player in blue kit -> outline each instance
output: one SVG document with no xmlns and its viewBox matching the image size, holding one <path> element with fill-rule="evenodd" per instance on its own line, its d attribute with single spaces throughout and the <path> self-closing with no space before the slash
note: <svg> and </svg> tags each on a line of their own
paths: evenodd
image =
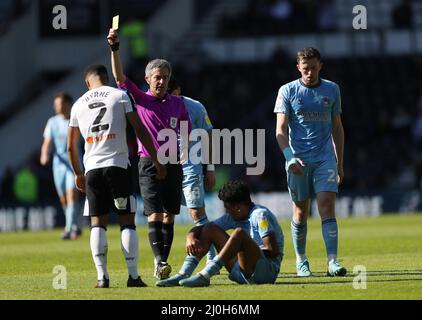
<svg viewBox="0 0 422 320">
<path fill-rule="evenodd" d="M 337 262 L 338 240 L 338 227 L 335 215 L 335 202 L 338 186 L 342 182 L 344 175 L 343 170 L 344 132 L 341 119 L 342 106 L 339 86 L 333 82 L 323 79 L 319 76 L 322 66 L 320 52 L 314 48 L 305 48 L 298 52 L 297 65 L 301 78 L 285 85 L 280 88 L 276 102 L 274 111 L 277 115 L 276 138 L 286 160 L 288 187 L 293 204 L 293 218 L 291 224 L 293 242 L 297 260 L 297 275 L 304 277 L 312 275 L 306 253 L 307 220 L 309 213 L 311 197 L 315 194 L 322 223 L 322 232 L 328 257 L 327 276 L 344 276 L 348 271 Z"/>
<path fill-rule="evenodd" d="M 218 219 L 203 226 L 193 228 L 187 235 L 186 250 L 188 254 L 178 274 L 164 280 L 158 281 L 156 285 L 162 287 L 174 286 L 197 287 L 209 286 L 211 277 L 219 273 L 220 269 L 225 266 L 229 273 L 229 279 L 239 284 L 271 284 L 276 282 L 283 256 L 284 242 L 284 236 L 282 230 L 275 217 L 267 208 L 255 204 L 251 201 L 249 188 L 243 181 L 229 181 L 223 186 L 218 195 L 223 202 L 227 213 Z M 195 275 L 191 276 L 201 259 L 207 252 L 212 243 L 219 253 L 202 271 Z M 225 232 L 231 229 L 235 231 L 230 235 Z"/>
<path fill-rule="evenodd" d="M 79 194 L 76 188 L 73 173 L 68 159 L 66 142 L 67 130 L 69 125 L 70 113 L 73 101 L 72 97 L 66 93 L 59 93 L 54 98 L 54 109 L 57 114 L 49 119 L 44 131 L 44 139 L 41 149 L 40 164 L 47 165 L 50 160 L 50 155 L 53 151 L 53 160 L 52 167 L 55 186 L 62 206 L 65 214 L 66 225 L 64 231 L 61 236 L 62 239 L 75 239 L 81 234 L 80 219 L 80 209 Z"/>
<path fill-rule="evenodd" d="M 189 160 L 183 164 L 182 205 L 186 206 L 194 222 L 195 226 L 202 226 L 209 222 L 206 214 L 205 205 L 205 190 L 210 191 L 215 185 L 214 165 L 209 164 L 204 167 L 202 163 L 194 164 Z M 188 112 L 192 125 L 192 130 L 197 129 L 203 129 L 210 132 L 213 128 L 211 121 L 205 108 L 200 102 L 185 96 L 181 96 L 181 86 L 173 75 L 167 88 L 172 95 L 180 96 L 184 103 Z M 212 245 L 207 255 L 207 262 L 211 261 L 215 255 L 215 249 Z M 197 144 L 202 142 L 190 142 L 189 151 Z M 201 157 L 201 153 L 196 156 Z"/>
</svg>

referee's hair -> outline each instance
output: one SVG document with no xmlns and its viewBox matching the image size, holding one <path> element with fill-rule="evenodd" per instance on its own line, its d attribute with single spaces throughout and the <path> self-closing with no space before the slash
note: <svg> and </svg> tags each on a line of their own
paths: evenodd
<svg viewBox="0 0 422 320">
<path fill-rule="evenodd" d="M 60 98 L 64 101 L 63 102 L 70 104 L 68 105 L 72 105 L 73 103 L 73 99 L 71 95 L 69 93 L 65 92 L 60 92 L 56 94 L 55 94 L 53 98 L 53 100 L 58 99 L 56 98 Z"/>
<path fill-rule="evenodd" d="M 145 75 L 146 77 L 150 77 L 153 70 L 154 69 L 156 68 L 161 69 L 166 69 L 169 71 L 170 77 L 172 73 L 172 68 L 170 62 L 164 59 L 156 59 L 149 61 L 149 62 L 146 67 L 145 71 Z"/>
<path fill-rule="evenodd" d="M 94 64 L 87 67 L 85 71 L 85 78 L 86 80 L 89 76 L 94 75 L 99 76 L 101 80 L 103 83 L 107 83 L 109 82 L 109 78 L 107 68 L 103 65 L 98 64 Z"/>
<path fill-rule="evenodd" d="M 220 190 L 218 194 L 219 199 L 224 202 L 231 203 L 239 203 L 249 205 L 252 203 L 250 195 L 250 191 L 246 183 L 240 180 L 231 180 L 226 182 Z"/>
</svg>

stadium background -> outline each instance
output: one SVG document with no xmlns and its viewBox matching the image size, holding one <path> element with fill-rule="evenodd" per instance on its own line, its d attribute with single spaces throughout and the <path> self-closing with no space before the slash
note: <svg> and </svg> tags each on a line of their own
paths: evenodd
<svg viewBox="0 0 422 320">
<path fill-rule="evenodd" d="M 342 91 L 344 128 L 346 137 L 345 152 L 345 180 L 338 198 L 337 211 L 339 216 L 376 216 L 390 212 L 411 213 L 421 211 L 422 169 L 422 100 L 419 77 L 422 66 L 422 1 L 382 0 L 378 1 L 360 0 L 122 0 L 60 0 L 1 0 L 0 5 L 0 65 L 2 72 L 0 91 L 0 231 L 49 229 L 63 224 L 63 217 L 54 188 L 51 167 L 40 167 L 39 156 L 43 130 L 48 118 L 53 115 L 52 96 L 59 91 L 67 91 L 76 98 L 86 91 L 83 81 L 83 69 L 91 63 L 102 63 L 110 67 L 110 57 L 106 39 L 112 16 L 120 13 L 125 71 L 138 85 L 145 87 L 143 80 L 145 65 L 149 58 L 164 57 L 173 64 L 175 74 L 182 84 L 183 94 L 199 100 L 206 106 L 216 129 L 266 129 L 266 171 L 261 176 L 246 176 L 244 165 L 217 165 L 218 186 L 229 178 L 244 178 L 251 185 L 255 200 L 270 207 L 280 218 L 290 217 L 290 205 L 283 166 L 284 159 L 276 143 L 273 108 L 278 89 L 281 85 L 299 77 L 294 63 L 296 52 L 307 45 L 320 48 L 324 62 L 322 76 L 338 83 Z M 53 29 L 53 7 L 60 4 L 67 8 L 67 30 Z M 353 29 L 353 8 L 362 4 L 367 10 L 367 30 Z M 211 217 L 219 216 L 222 208 L 214 193 L 207 194 L 207 211 Z M 178 218 L 178 222 L 191 221 L 184 213 Z M 139 213 L 138 224 L 144 220 Z"/>
</svg>

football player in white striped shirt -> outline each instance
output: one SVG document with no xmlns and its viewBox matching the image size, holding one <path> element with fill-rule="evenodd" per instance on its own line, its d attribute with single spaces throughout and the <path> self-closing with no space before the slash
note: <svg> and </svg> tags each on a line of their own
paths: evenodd
<svg viewBox="0 0 422 320">
<path fill-rule="evenodd" d="M 109 288 L 109 275 L 107 271 L 107 244 L 106 231 L 109 211 L 113 210 L 118 214 L 118 218 L 121 229 L 121 247 L 126 260 L 129 276 L 127 283 L 127 287 L 142 287 L 146 286 L 138 274 L 138 261 L 139 241 L 136 231 L 135 220 L 136 202 L 131 193 L 128 152 L 126 137 L 126 130 L 127 120 L 133 127 L 136 134 L 150 154 L 157 168 L 159 178 L 164 178 L 166 169 L 157 160 L 156 152 L 149 134 L 134 110 L 135 106 L 133 100 L 126 92 L 106 85 L 109 81 L 107 70 L 103 65 L 94 65 L 89 67 L 85 73 L 85 81 L 89 91 L 79 98 L 72 109 L 68 132 L 68 151 L 69 159 L 75 175 L 76 186 L 79 190 L 86 192 L 91 220 L 91 229 L 90 244 L 93 258 L 98 274 L 97 288 Z M 77 144 L 81 133 L 85 141 L 85 152 L 84 159 L 85 173 L 79 167 Z"/>
</svg>

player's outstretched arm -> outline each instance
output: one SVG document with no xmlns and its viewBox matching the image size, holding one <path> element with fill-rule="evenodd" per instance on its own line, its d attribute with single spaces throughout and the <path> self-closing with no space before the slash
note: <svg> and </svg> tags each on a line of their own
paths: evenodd
<svg viewBox="0 0 422 320">
<path fill-rule="evenodd" d="M 52 147 L 52 139 L 50 138 L 44 138 L 43 143 L 41 148 L 40 163 L 41 165 L 45 166 L 49 163 L 50 159 L 50 155 Z"/>
<path fill-rule="evenodd" d="M 120 86 L 121 85 L 126 81 L 126 77 L 123 71 L 119 48 L 120 42 L 120 41 L 117 30 L 111 29 L 110 30 L 107 39 L 109 44 L 112 51 L 111 55 L 112 69 L 113 75 L 117 84 Z"/>
<path fill-rule="evenodd" d="M 145 147 L 150 155 L 157 169 L 157 179 L 164 179 L 166 175 L 166 169 L 164 165 L 160 164 L 157 157 L 157 153 L 150 135 L 146 128 L 141 121 L 138 116 L 135 112 L 126 113 L 127 118 L 129 122 L 134 129 L 136 135 L 141 142 Z"/>
<path fill-rule="evenodd" d="M 333 118 L 332 134 L 335 150 L 337 159 L 337 163 L 339 180 L 339 184 L 341 184 L 343 180 L 344 176 L 343 162 L 344 148 L 344 129 L 342 123 L 340 114 L 338 114 Z"/>
<path fill-rule="evenodd" d="M 305 166 L 301 159 L 294 157 L 291 149 L 289 144 L 288 131 L 288 116 L 283 113 L 277 113 L 276 137 L 278 144 L 284 155 L 288 164 L 288 167 L 291 172 L 296 175 L 303 175 L 302 167 Z"/>
<path fill-rule="evenodd" d="M 75 175 L 75 180 L 77 189 L 85 193 L 85 176 L 83 172 L 80 167 L 79 160 L 78 147 L 80 136 L 80 131 L 78 127 L 69 127 L 67 134 L 67 148 L 69 160 L 70 164 Z"/>
</svg>

